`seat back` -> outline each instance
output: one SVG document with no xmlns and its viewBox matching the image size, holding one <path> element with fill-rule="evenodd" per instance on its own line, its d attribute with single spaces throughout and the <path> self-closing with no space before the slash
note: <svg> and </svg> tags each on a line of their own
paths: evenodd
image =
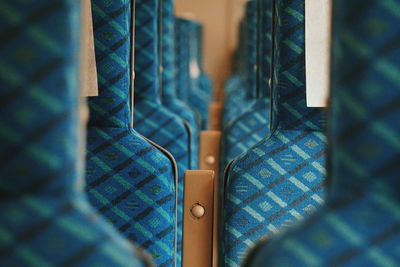
<svg viewBox="0 0 400 267">
<path fill-rule="evenodd" d="M 177 88 L 182 86 L 179 82 L 175 80 L 175 31 L 174 24 L 175 20 L 174 13 L 174 0 L 163 0 L 161 3 L 159 20 L 160 20 L 159 44 L 160 62 L 161 65 L 160 70 L 160 92 L 163 106 L 181 118 L 190 133 L 190 169 L 194 170 L 198 168 L 199 162 L 199 132 L 200 126 L 196 120 L 195 114 L 188 105 L 177 97 Z"/>
<path fill-rule="evenodd" d="M 0 48 L 0 95 L 2 100 L 0 116 L 0 169 L 0 205 L 2 212 L 0 216 L 0 260 L 2 266 L 95 266 L 101 264 L 115 267 L 128 262 L 130 266 L 143 266 L 133 246 L 124 239 L 102 218 L 98 216 L 88 204 L 83 188 L 84 183 L 82 173 L 83 152 L 78 145 L 83 143 L 82 129 L 83 125 L 78 98 L 79 84 L 79 65 L 80 1 L 55 0 L 53 1 L 2 1 L 0 5 L 0 37 L 1 41 Z"/>
<path fill-rule="evenodd" d="M 201 116 L 201 129 L 205 130 L 209 128 L 209 106 L 213 98 L 213 84 L 211 79 L 205 72 L 202 59 L 203 39 L 203 27 L 200 23 L 193 21 L 189 21 L 189 32 L 187 33 L 189 37 L 190 57 L 190 75 L 191 85 L 189 89 L 189 96 L 188 103 L 190 106 L 194 105 Z"/>
<path fill-rule="evenodd" d="M 87 144 L 86 189 L 90 200 L 100 213 L 104 216 L 127 238 L 149 252 L 157 265 L 174 265 L 176 256 L 175 249 L 177 227 L 176 212 L 176 178 L 174 161 L 163 151 L 147 141 L 132 128 L 133 104 L 133 75 L 132 71 L 133 57 L 133 33 L 134 29 L 133 14 L 134 1 L 118 0 L 120 1 L 92 0 L 96 59 L 99 85 L 99 96 L 89 98 L 90 118 Z"/>
<path fill-rule="evenodd" d="M 252 6 L 246 6 L 252 10 L 248 12 L 248 17 L 252 17 L 249 27 L 256 27 L 250 31 L 253 36 L 248 42 L 255 44 L 249 45 L 248 52 L 252 51 L 252 58 L 246 59 L 253 63 L 248 63 L 248 78 L 255 71 L 255 81 L 251 81 L 254 77 L 248 80 L 248 97 L 254 100 L 241 115 L 231 121 L 224 129 L 223 134 L 221 152 L 221 171 L 225 169 L 229 162 L 255 145 L 269 134 L 269 97 L 270 93 L 269 86 L 269 80 L 272 38 L 272 5 L 270 0 L 265 1 L 253 2 Z"/>
<path fill-rule="evenodd" d="M 135 56 L 135 70 L 136 74 L 135 85 L 135 105 L 134 128 L 141 134 L 169 151 L 176 160 L 178 169 L 178 204 L 177 208 L 178 216 L 178 238 L 177 242 L 178 246 L 177 263 L 180 266 L 180 254 L 182 241 L 182 220 L 183 186 L 184 172 L 190 168 L 191 160 L 191 133 L 189 129 L 182 118 L 176 115 L 169 109 L 161 103 L 160 92 L 160 78 L 162 78 L 159 71 L 160 61 L 162 57 L 159 45 L 159 39 L 160 5 L 164 1 L 156 0 L 137 0 L 135 21 L 136 25 Z"/>
<path fill-rule="evenodd" d="M 289 227 L 299 220 L 312 214 L 323 202 L 325 195 L 324 185 L 325 175 L 325 156 L 324 152 L 326 139 L 323 130 L 323 109 L 310 108 L 306 107 L 306 93 L 304 69 L 305 62 L 304 51 L 304 2 L 300 0 L 291 1 L 287 0 L 273 1 L 274 22 L 273 49 L 271 116 L 271 135 L 265 138 L 235 160 L 229 167 L 226 172 L 223 194 L 223 220 L 224 260 L 227 265 L 240 264 L 248 249 L 259 239 L 263 237 L 269 238 Z"/>
<path fill-rule="evenodd" d="M 329 182 L 326 205 L 322 207 L 318 213 L 284 235 L 258 246 L 249 257 L 246 266 L 274 266 L 278 265 L 297 266 L 396 266 L 400 260 L 398 251 L 400 236 L 399 226 L 400 220 L 400 183 L 398 178 L 400 153 L 400 87 L 396 73 L 400 67 L 400 51 L 398 44 L 400 32 L 398 26 L 399 18 L 393 6 L 384 1 L 367 1 L 361 8 L 359 1 L 333 1 L 333 56 L 331 82 L 331 96 L 329 132 L 328 175 Z"/>
<path fill-rule="evenodd" d="M 334 199 L 339 198 L 351 199 L 367 189 L 382 183 L 383 187 L 394 193 L 395 198 L 399 198 L 399 183 L 398 174 L 400 125 L 397 121 L 400 117 L 400 92 L 395 73 L 400 67 L 399 63 L 400 51 L 397 44 L 399 29 L 395 26 L 398 22 L 398 16 L 383 2 L 369 2 L 368 9 L 359 10 L 355 1 L 350 1 L 348 7 L 342 0 L 334 4 L 334 17 L 338 22 L 334 24 L 333 42 L 334 52 L 334 58 L 332 68 L 332 119 L 330 130 L 332 160 L 330 180 L 331 188 L 329 197 Z M 357 19 L 345 16 L 357 10 Z M 352 159 L 350 163 L 346 164 L 347 159 Z"/>
</svg>

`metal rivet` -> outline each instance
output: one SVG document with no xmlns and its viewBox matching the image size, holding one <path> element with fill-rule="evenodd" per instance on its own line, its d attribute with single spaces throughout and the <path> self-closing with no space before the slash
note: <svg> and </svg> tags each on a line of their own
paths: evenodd
<svg viewBox="0 0 400 267">
<path fill-rule="evenodd" d="M 193 216 L 197 219 L 201 219 L 205 214 L 205 209 L 201 204 L 197 203 L 194 205 L 193 206 L 190 211 Z"/>
<path fill-rule="evenodd" d="M 213 155 L 209 155 L 205 157 L 205 162 L 210 165 L 214 164 L 216 160 L 215 161 L 215 157 Z"/>
<path fill-rule="evenodd" d="M 268 81 L 269 88 L 272 88 L 272 80 L 271 77 Z"/>
</svg>

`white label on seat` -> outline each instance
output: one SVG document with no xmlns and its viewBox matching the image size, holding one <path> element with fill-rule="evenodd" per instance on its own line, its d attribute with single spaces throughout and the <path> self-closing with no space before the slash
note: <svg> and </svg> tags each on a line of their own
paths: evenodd
<svg viewBox="0 0 400 267">
<path fill-rule="evenodd" d="M 306 66 L 307 103 L 307 107 L 326 107 L 328 102 L 330 83 L 331 44 L 331 31 L 332 9 L 332 0 L 305 0 L 305 44 Z"/>
</svg>

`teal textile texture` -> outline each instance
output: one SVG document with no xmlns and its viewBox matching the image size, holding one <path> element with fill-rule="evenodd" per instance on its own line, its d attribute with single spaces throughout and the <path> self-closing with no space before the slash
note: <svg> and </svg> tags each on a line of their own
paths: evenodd
<svg viewBox="0 0 400 267">
<path fill-rule="evenodd" d="M 326 204 L 317 214 L 288 233 L 257 247 L 249 258 L 246 266 L 393 266 L 397 266 L 400 261 L 399 247 L 400 243 L 400 182 L 399 178 L 400 162 L 400 87 L 396 73 L 400 70 L 399 27 L 399 9 L 395 1 L 364 1 L 361 6 L 359 1 L 336 0 L 334 4 L 333 52 L 331 105 L 329 134 L 330 148 L 328 167 L 329 188 Z"/>
<path fill-rule="evenodd" d="M 207 129 L 208 125 L 209 110 L 209 105 L 212 97 L 210 92 L 212 88 L 211 83 L 203 71 L 200 58 L 201 55 L 200 50 L 201 49 L 200 42 L 201 26 L 196 22 L 186 19 L 180 18 L 176 18 L 175 23 L 176 47 L 176 79 L 178 83 L 177 92 L 178 97 L 188 105 L 196 115 L 197 122 L 202 130 Z"/>
<path fill-rule="evenodd" d="M 257 93 L 257 72 L 258 68 L 257 61 L 257 41 L 258 35 L 257 28 L 258 26 L 257 1 L 253 0 L 247 2 L 245 8 L 245 13 L 243 34 L 240 38 L 244 40 L 243 44 L 238 48 L 244 50 L 240 60 L 242 62 L 237 74 L 232 77 L 228 81 L 226 91 L 227 95 L 224 101 L 223 114 L 223 129 L 230 127 L 229 125 L 245 113 L 251 111 L 251 107 L 255 101 Z"/>
<path fill-rule="evenodd" d="M 195 21 L 190 21 L 189 35 L 190 59 L 190 66 L 191 80 L 192 84 L 190 88 L 190 97 L 188 103 L 190 105 L 195 105 L 201 116 L 201 130 L 207 130 L 209 126 L 209 105 L 213 99 L 213 82 L 209 76 L 205 72 L 203 64 L 203 55 L 202 51 L 203 47 L 203 26 Z"/>
<path fill-rule="evenodd" d="M 195 113 L 190 109 L 188 105 L 177 97 L 176 87 L 181 86 L 178 81 L 175 81 L 175 43 L 174 24 L 175 20 L 174 13 L 174 0 L 164 0 L 160 9 L 160 35 L 161 37 L 159 41 L 161 56 L 161 62 L 162 66 L 160 88 L 161 86 L 162 104 L 175 114 L 183 119 L 185 126 L 190 132 L 190 169 L 198 169 L 198 164 L 199 160 L 198 156 L 199 150 L 199 126 L 196 119 Z"/>
<path fill-rule="evenodd" d="M 269 109 L 270 109 L 268 84 L 270 69 L 270 60 L 272 41 L 272 6 L 270 0 L 264 0 L 259 2 L 260 6 L 255 7 L 253 16 L 260 22 L 252 26 L 257 28 L 252 31 L 257 32 L 258 26 L 258 33 L 253 41 L 257 43 L 252 46 L 256 47 L 255 60 L 257 66 L 256 79 L 251 86 L 253 87 L 255 102 L 249 107 L 247 111 L 231 122 L 224 128 L 221 149 L 221 169 L 225 168 L 231 160 L 243 153 L 263 139 L 269 134 Z M 250 63 L 252 72 L 255 66 Z"/>
<path fill-rule="evenodd" d="M 272 68 L 273 72 L 271 108 L 271 134 L 233 162 L 226 174 L 223 195 L 222 257 L 222 261 L 225 266 L 235 266 L 240 265 L 249 248 L 262 237 L 271 237 L 297 221 L 309 216 L 318 207 L 323 204 L 324 198 L 325 163 L 325 149 L 326 139 L 323 130 L 324 117 L 322 109 L 306 107 L 304 39 L 304 2 L 300 0 L 281 0 L 275 2 L 275 20 L 273 42 L 274 50 Z"/>
<path fill-rule="evenodd" d="M 160 0 L 136 0 L 136 14 L 135 21 L 136 25 L 135 54 L 135 95 L 134 126 L 137 131 L 147 138 L 153 141 L 167 150 L 171 153 L 176 161 L 178 169 L 178 203 L 177 210 L 178 216 L 177 259 L 177 265 L 180 266 L 180 262 L 182 241 L 182 220 L 183 188 L 184 172 L 190 168 L 191 162 L 191 133 L 184 120 L 166 107 L 162 105 L 160 95 L 160 74 L 159 70 L 161 55 L 159 52 L 159 18 Z"/>
<path fill-rule="evenodd" d="M 89 205 L 83 188 L 84 180 L 82 167 L 83 155 L 78 152 L 83 141 L 80 134 L 83 130 L 79 118 L 78 83 L 80 23 L 80 2 L 74 0 L 5 1 L 0 2 L 0 48 L 0 95 L 1 99 L 0 112 L 0 210 L 0 261 L 2 266 L 128 266 L 136 267 L 143 266 L 133 246 L 127 241 Z"/>
<path fill-rule="evenodd" d="M 96 58 L 99 86 L 99 96 L 89 98 L 90 116 L 87 144 L 86 188 L 91 202 L 103 216 L 104 216 L 127 238 L 150 253 L 157 265 L 162 266 L 171 266 L 175 262 L 176 222 L 176 182 L 173 162 L 162 152 L 140 136 L 131 126 L 132 116 L 131 104 L 132 94 L 131 60 L 132 24 L 132 2 L 125 0 L 111 1 L 105 0 L 92 0 L 92 7 Z"/>
</svg>

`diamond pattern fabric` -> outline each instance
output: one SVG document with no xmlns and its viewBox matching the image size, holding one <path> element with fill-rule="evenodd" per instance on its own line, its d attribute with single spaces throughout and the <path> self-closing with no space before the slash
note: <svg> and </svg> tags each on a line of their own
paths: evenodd
<svg viewBox="0 0 400 267">
<path fill-rule="evenodd" d="M 329 186 L 326 205 L 314 216 L 286 234 L 257 247 L 249 258 L 246 266 L 394 266 L 399 264 L 400 216 L 399 189 L 400 127 L 398 120 L 400 113 L 400 88 L 395 74 L 400 67 L 399 30 L 396 26 L 399 22 L 397 2 L 391 1 L 365 1 L 361 7 L 359 1 L 334 1 L 333 58 L 333 68 L 329 135 L 330 147 L 328 167 Z"/>
<path fill-rule="evenodd" d="M 135 248 L 127 241 L 90 206 L 84 193 L 82 170 L 83 155 L 79 152 L 82 128 L 79 121 L 78 80 L 79 52 L 80 21 L 80 1 L 65 0 L 37 1 L 1 1 L 0 6 L 0 55 L 0 94 L 2 103 L 0 107 L 0 156 L 1 160 L 0 185 L 1 200 L 0 231 L 0 260 L 2 266 L 145 266 Z"/>
<path fill-rule="evenodd" d="M 92 4 L 96 59 L 99 85 L 99 97 L 89 98 L 89 105 L 91 114 L 88 131 L 87 146 L 86 189 L 92 204 L 97 208 L 98 212 L 107 218 L 125 237 L 150 253 L 157 266 L 171 266 L 175 263 L 176 221 L 176 187 L 175 172 L 173 162 L 161 151 L 144 139 L 131 126 L 132 117 L 131 102 L 132 95 L 131 84 L 131 76 L 132 8 L 131 1 L 123 0 L 116 1 L 98 0 L 93 0 Z"/>
<path fill-rule="evenodd" d="M 274 29 L 274 54 L 271 111 L 271 135 L 261 141 L 233 162 L 227 171 L 224 183 L 223 200 L 222 263 L 226 266 L 236 266 L 240 265 L 249 248 L 262 237 L 270 237 L 278 233 L 295 222 L 308 216 L 324 202 L 325 158 L 324 152 L 326 140 L 323 130 L 323 114 L 321 109 L 306 107 L 306 100 L 304 66 L 304 4 L 302 0 L 296 1 L 281 0 L 276 2 L 275 11 L 276 15 Z"/>
<path fill-rule="evenodd" d="M 136 76 L 135 83 L 135 93 L 134 126 L 137 131 L 147 138 L 153 141 L 170 152 L 176 161 L 178 170 L 178 202 L 177 211 L 178 215 L 177 260 L 177 265 L 180 266 L 180 262 L 182 242 L 182 222 L 183 186 L 184 172 L 190 168 L 191 161 L 191 133 L 184 120 L 180 117 L 161 104 L 160 91 L 160 79 L 159 67 L 161 56 L 159 53 L 159 12 L 161 0 L 136 0 L 136 14 L 135 67 Z"/>
</svg>

